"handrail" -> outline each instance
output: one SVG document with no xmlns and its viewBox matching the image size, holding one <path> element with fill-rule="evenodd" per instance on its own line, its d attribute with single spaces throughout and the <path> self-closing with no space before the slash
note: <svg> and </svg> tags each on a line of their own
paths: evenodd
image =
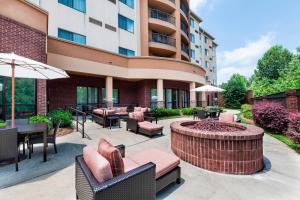
<svg viewBox="0 0 300 200">
<path fill-rule="evenodd" d="M 182 31 L 188 36 L 189 34 L 188 33 L 188 29 L 184 24 L 182 21 L 180 25 Z"/>
<path fill-rule="evenodd" d="M 189 13 L 189 9 L 181 0 L 180 4 L 180 8 L 186 16 L 188 19 Z"/>
<path fill-rule="evenodd" d="M 85 138 L 85 127 L 86 117 L 86 113 L 72 107 L 70 109 L 71 111 L 76 113 L 76 129 L 78 133 L 79 131 L 79 125 L 81 125 L 82 137 L 83 138 Z M 80 122 L 79 116 L 81 116 L 81 120 Z"/>
<path fill-rule="evenodd" d="M 150 36 L 149 38 L 150 42 L 155 42 L 164 44 L 169 45 L 175 47 L 176 45 L 176 39 L 168 36 L 167 35 L 159 34 L 161 33 L 150 32 Z"/>
<path fill-rule="evenodd" d="M 168 13 L 157 9 L 151 9 L 153 8 L 149 9 L 149 17 L 152 18 L 158 19 L 164 21 L 168 22 L 174 25 L 175 25 L 175 17 Z"/>
<path fill-rule="evenodd" d="M 188 45 L 187 45 L 183 43 L 182 42 L 181 49 L 181 50 L 187 54 L 188 56 L 189 54 L 189 50 Z"/>
</svg>

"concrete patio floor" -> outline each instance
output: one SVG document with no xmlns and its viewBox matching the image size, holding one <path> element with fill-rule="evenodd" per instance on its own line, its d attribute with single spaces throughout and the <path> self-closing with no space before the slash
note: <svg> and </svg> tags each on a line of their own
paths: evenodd
<svg viewBox="0 0 300 200">
<path fill-rule="evenodd" d="M 183 182 L 179 185 L 173 184 L 157 195 L 157 199 L 168 199 L 172 200 L 193 199 L 231 200 L 246 199 L 244 200 L 272 199 L 298 200 L 300 196 L 300 156 L 290 149 L 284 144 L 265 134 L 264 139 L 264 152 L 266 167 L 263 171 L 254 175 L 241 176 L 233 175 L 228 175 L 211 172 L 195 167 L 181 160 L 182 174 Z M 49 160 L 43 167 L 49 169 L 53 169 L 46 172 L 42 171 L 40 154 L 41 149 L 37 148 L 33 156 L 33 161 L 25 160 L 20 163 L 20 172 L 12 172 L 14 168 L 12 165 L 0 168 L 0 172 L 6 170 L 10 167 L 10 172 L 2 173 L 5 175 L 13 173 L 14 177 L 18 177 L 21 173 L 23 178 L 27 178 L 25 182 L 9 187 L 0 190 L 0 200 L 20 199 L 70 200 L 75 199 L 75 167 L 74 162 L 65 165 L 65 160 L 74 159 L 74 155 L 85 145 L 91 145 L 96 146 L 99 139 L 102 137 L 107 139 L 115 145 L 123 143 L 126 147 L 126 154 L 129 155 L 146 148 L 155 147 L 170 152 L 170 123 L 179 119 L 171 119 L 158 121 L 166 128 L 164 130 L 165 136 L 155 138 L 151 139 L 147 137 L 129 132 L 125 131 L 125 123 L 122 123 L 122 128 L 104 129 L 98 125 L 90 122 L 87 123 L 86 132 L 92 140 L 82 139 L 80 133 L 76 132 L 69 135 L 57 138 L 60 145 L 67 143 L 76 146 L 76 148 L 64 147 L 58 149 L 59 154 L 53 154 L 53 150 L 51 146 L 49 148 Z M 30 171 L 35 170 L 44 174 L 30 180 Z M 38 160 L 36 164 L 28 165 L 35 160 Z M 0 183 L 5 180 L 0 178 Z M 25 166 L 32 166 L 31 169 Z"/>
</svg>

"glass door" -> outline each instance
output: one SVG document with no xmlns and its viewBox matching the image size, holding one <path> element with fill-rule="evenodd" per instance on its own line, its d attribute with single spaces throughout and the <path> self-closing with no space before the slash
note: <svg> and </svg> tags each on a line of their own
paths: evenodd
<svg viewBox="0 0 300 200">
<path fill-rule="evenodd" d="M 90 109 L 86 106 L 98 106 L 98 88 L 92 87 L 84 87 L 78 86 L 77 89 L 77 107 L 81 108 L 85 111 Z"/>
<path fill-rule="evenodd" d="M 176 89 L 172 89 L 172 108 L 175 109 L 179 107 L 179 101 L 178 90 Z"/>
<path fill-rule="evenodd" d="M 5 120 L 5 105 L 4 107 L 5 103 L 5 91 L 4 93 L 5 89 L 4 90 L 5 86 L 5 79 L 2 77 L 0 77 L 0 120 Z"/>
<path fill-rule="evenodd" d="M 166 108 L 167 108 L 171 109 L 173 104 L 171 103 L 173 102 L 172 99 L 172 89 L 166 89 L 165 92 L 166 93 L 165 96 Z"/>
</svg>

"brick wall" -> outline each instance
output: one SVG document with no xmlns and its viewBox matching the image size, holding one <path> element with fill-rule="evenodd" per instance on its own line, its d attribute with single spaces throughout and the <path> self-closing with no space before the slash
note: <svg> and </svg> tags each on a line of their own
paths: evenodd
<svg viewBox="0 0 300 200">
<path fill-rule="evenodd" d="M 300 91 L 299 89 L 297 90 L 288 90 L 285 92 L 275 94 L 259 97 L 254 97 L 251 99 L 251 103 L 255 104 L 261 102 L 261 101 L 266 102 L 274 102 L 279 103 L 285 107 L 290 112 L 299 112 L 300 110 Z"/>
<path fill-rule="evenodd" d="M 16 54 L 35 60 L 41 62 L 46 63 L 47 59 L 46 50 L 46 34 L 42 32 L 32 28 L 28 26 L 17 22 L 0 15 L 0 52 L 10 53 L 13 52 Z M 46 107 L 46 80 L 37 80 L 37 114 L 44 114 L 47 112 Z"/>
</svg>

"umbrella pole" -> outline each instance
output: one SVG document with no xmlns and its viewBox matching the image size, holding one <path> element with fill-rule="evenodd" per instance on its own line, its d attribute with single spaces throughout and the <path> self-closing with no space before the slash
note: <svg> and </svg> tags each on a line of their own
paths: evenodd
<svg viewBox="0 0 300 200">
<path fill-rule="evenodd" d="M 12 66 L 12 76 L 11 95 L 12 100 L 11 104 L 12 102 L 11 107 L 11 124 L 12 128 L 14 128 L 15 122 L 15 65 L 13 61 Z"/>
</svg>

